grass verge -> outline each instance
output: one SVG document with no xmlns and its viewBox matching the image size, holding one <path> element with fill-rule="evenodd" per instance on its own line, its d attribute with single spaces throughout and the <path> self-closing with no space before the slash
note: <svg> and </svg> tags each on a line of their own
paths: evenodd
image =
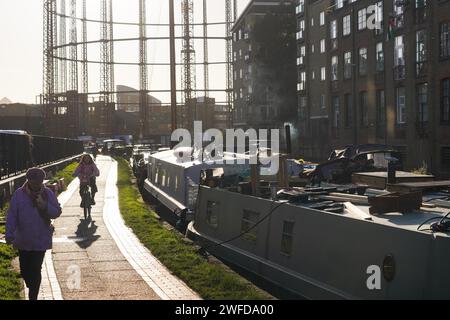
<svg viewBox="0 0 450 320">
<path fill-rule="evenodd" d="M 67 187 L 74 179 L 74 178 L 72 175 L 78 165 L 78 162 L 75 161 L 70 164 L 66 166 L 63 170 L 57 172 L 54 178 L 55 179 L 57 179 L 64 178 L 64 182 Z"/>
<path fill-rule="evenodd" d="M 17 256 L 17 251 L 10 246 L 0 243 L 0 300 L 19 300 L 24 298 L 21 296 L 22 282 L 20 275 L 12 268 L 12 262 Z M 63 170 L 56 173 L 55 178 L 64 178 L 67 187 L 73 179 L 72 174 L 78 164 L 75 162 L 65 167 Z M 0 220 L 5 220 L 6 213 L 8 208 L 8 203 L 2 211 L 0 208 Z M 0 225 L 0 234 L 5 234 L 5 226 Z"/>
<path fill-rule="evenodd" d="M 22 299 L 21 295 L 21 291 L 22 287 L 20 275 L 14 271 L 11 265 L 14 258 L 17 257 L 17 252 L 12 247 L 5 244 L 0 243 L 0 300 L 18 300 Z M 5 220 L 6 213 L 8 208 L 7 204 L 2 211 L 0 208 L 0 220 Z M 0 225 L 0 234 L 5 234 L 5 226 Z"/>
<path fill-rule="evenodd" d="M 127 162 L 117 157 L 118 165 L 118 173 L 119 205 L 122 215 L 126 223 L 145 246 L 175 275 L 181 279 L 204 299 L 211 300 L 252 300 L 273 299 L 270 295 L 258 289 L 251 283 L 220 263 L 211 262 L 197 252 L 197 248 L 194 244 L 184 241 L 182 236 L 164 227 L 153 213 L 143 202 L 137 189 L 131 182 L 131 172 Z"/>
</svg>

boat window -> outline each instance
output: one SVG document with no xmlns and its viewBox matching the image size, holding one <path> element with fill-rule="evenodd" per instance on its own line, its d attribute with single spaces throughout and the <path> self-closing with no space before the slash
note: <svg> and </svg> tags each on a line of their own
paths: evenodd
<svg viewBox="0 0 450 320">
<path fill-rule="evenodd" d="M 175 191 L 178 191 L 178 185 L 179 187 L 178 182 L 178 176 L 175 176 Z"/>
<path fill-rule="evenodd" d="M 166 185 L 166 170 L 162 170 L 162 180 L 161 184 L 164 188 Z"/>
<path fill-rule="evenodd" d="M 170 187 L 170 179 L 171 181 L 170 176 L 170 172 L 167 172 L 167 187 L 171 188 Z"/>
<path fill-rule="evenodd" d="M 206 223 L 212 227 L 216 228 L 218 227 L 219 219 L 219 213 L 220 203 L 212 201 L 208 201 L 207 203 L 206 218 Z"/>
<path fill-rule="evenodd" d="M 257 227 L 255 227 L 256 224 L 259 220 L 259 213 L 257 212 L 252 211 L 248 210 L 244 210 L 243 213 L 241 232 L 246 234 L 244 234 L 243 238 L 249 241 L 256 241 L 257 239 Z"/>
<path fill-rule="evenodd" d="M 159 183 L 159 173 L 160 169 L 158 168 L 157 167 L 155 174 L 154 183 L 157 184 Z"/>
<path fill-rule="evenodd" d="M 281 253 L 286 255 L 291 256 L 292 253 L 293 243 L 294 225 L 295 223 L 291 221 L 284 221 L 283 228 L 281 244 Z"/>
<path fill-rule="evenodd" d="M 153 174 L 152 165 L 153 164 L 149 163 L 148 168 L 147 177 L 149 177 L 151 179 L 152 176 L 153 178 Z"/>
</svg>

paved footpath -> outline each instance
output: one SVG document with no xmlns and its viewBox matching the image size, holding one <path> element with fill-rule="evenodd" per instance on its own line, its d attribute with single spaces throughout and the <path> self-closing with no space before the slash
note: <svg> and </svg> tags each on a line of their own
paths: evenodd
<svg viewBox="0 0 450 320">
<path fill-rule="evenodd" d="M 58 198 L 63 205 L 63 215 L 55 221 L 55 232 L 53 252 L 47 254 L 43 272 L 43 281 L 40 299 L 95 300 L 189 300 L 200 299 L 198 295 L 189 288 L 180 280 L 171 274 L 139 241 L 130 229 L 126 227 L 120 214 L 118 206 L 118 194 L 116 185 L 117 177 L 117 163 L 108 157 L 99 156 L 96 161 L 102 175 L 96 180 L 99 191 L 96 196 L 96 204 L 92 209 L 92 221 L 84 221 L 78 190 L 78 178 L 70 185 L 67 192 Z"/>
</svg>

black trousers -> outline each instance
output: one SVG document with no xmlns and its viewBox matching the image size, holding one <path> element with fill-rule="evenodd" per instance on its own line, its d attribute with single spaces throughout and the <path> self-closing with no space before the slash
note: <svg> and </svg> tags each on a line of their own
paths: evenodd
<svg viewBox="0 0 450 320">
<path fill-rule="evenodd" d="M 90 188 L 91 186 L 91 195 L 93 199 L 95 195 L 98 191 L 98 189 L 96 183 L 96 179 L 95 177 L 91 177 L 89 183 Z M 81 186 L 79 192 L 80 196 L 82 196 L 84 188 L 85 187 Z"/>
<path fill-rule="evenodd" d="M 21 275 L 24 280 L 29 291 L 29 300 L 37 300 L 41 283 L 42 278 L 41 274 L 41 270 L 43 262 L 45 255 L 45 251 L 25 251 L 19 250 L 19 259 L 20 265 Z"/>
</svg>

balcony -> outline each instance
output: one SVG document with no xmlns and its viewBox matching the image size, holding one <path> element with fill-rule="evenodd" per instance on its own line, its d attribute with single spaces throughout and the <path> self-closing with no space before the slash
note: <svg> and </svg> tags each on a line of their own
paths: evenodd
<svg viewBox="0 0 450 320">
<path fill-rule="evenodd" d="M 331 39 L 330 44 L 331 50 L 337 50 L 338 48 L 338 39 Z"/>
<path fill-rule="evenodd" d="M 417 62 L 416 65 L 416 73 L 417 77 L 425 77 L 427 74 L 427 62 Z"/>
<path fill-rule="evenodd" d="M 303 15 L 305 10 L 304 5 L 305 4 L 298 4 L 296 7 L 296 14 L 299 15 Z"/>
<path fill-rule="evenodd" d="M 394 80 L 397 81 L 404 80 L 406 76 L 406 67 L 404 65 L 394 66 Z"/>
<path fill-rule="evenodd" d="M 405 16 L 402 12 L 402 14 L 398 14 L 395 18 L 396 26 L 398 29 L 403 28 L 405 25 Z"/>
</svg>

